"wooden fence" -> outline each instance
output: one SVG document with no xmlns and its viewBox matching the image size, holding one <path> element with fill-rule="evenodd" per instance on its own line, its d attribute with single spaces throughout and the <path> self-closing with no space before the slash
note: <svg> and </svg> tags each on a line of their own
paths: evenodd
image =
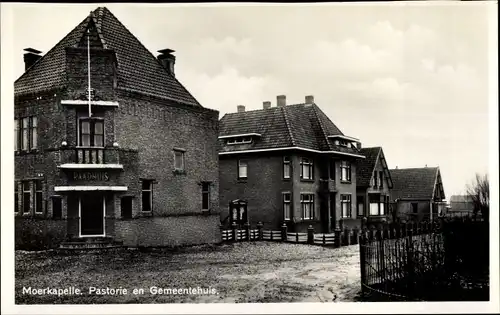
<svg viewBox="0 0 500 315">
<path fill-rule="evenodd" d="M 333 233 L 326 234 L 322 233 L 315 233 L 314 228 L 310 225 L 306 232 L 288 232 L 287 226 L 283 225 L 280 230 L 264 230 L 263 225 L 259 223 L 256 228 L 252 229 L 249 225 L 245 225 L 242 229 L 234 225 L 229 229 L 225 229 L 221 226 L 222 242 L 260 241 L 269 241 L 316 245 L 333 247 L 337 247 L 358 244 L 359 241 L 360 229 L 350 229 L 338 230 Z"/>
</svg>

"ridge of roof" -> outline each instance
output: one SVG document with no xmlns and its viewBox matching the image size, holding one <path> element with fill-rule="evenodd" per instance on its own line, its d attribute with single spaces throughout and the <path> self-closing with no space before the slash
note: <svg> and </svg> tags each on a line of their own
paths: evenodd
<svg viewBox="0 0 500 315">
<path fill-rule="evenodd" d="M 328 136 L 325 131 L 323 123 L 319 116 L 317 111 L 319 110 L 319 109 L 315 103 L 312 104 L 312 109 L 315 116 L 319 124 L 320 128 L 320 130 L 323 136 L 326 140 L 328 147 L 330 147 L 329 144 L 327 136 Z"/>
<path fill-rule="evenodd" d="M 296 143 L 294 137 L 294 136 L 290 127 L 289 119 L 287 113 L 286 107 L 287 106 L 283 107 L 282 111 L 284 118 L 286 126 L 288 130 L 289 136 L 293 147 Z"/>
</svg>

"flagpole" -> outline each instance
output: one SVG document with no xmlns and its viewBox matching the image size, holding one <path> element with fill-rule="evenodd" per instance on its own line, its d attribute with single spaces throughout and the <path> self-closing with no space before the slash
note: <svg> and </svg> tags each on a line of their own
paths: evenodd
<svg viewBox="0 0 500 315">
<path fill-rule="evenodd" d="M 90 33 L 90 29 L 87 29 L 87 46 L 88 64 L 88 103 L 89 119 L 92 115 L 91 108 L 91 87 L 90 68 L 90 39 L 89 41 Z"/>
</svg>

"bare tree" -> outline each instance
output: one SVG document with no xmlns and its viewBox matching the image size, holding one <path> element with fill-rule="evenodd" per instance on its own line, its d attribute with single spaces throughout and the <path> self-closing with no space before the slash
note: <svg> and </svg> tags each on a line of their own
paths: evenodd
<svg viewBox="0 0 500 315">
<path fill-rule="evenodd" d="M 489 180 L 487 174 L 482 175 L 477 173 L 475 178 L 471 184 L 467 185 L 466 190 L 467 195 L 470 197 L 474 205 L 474 215 L 477 215 L 478 212 L 480 212 L 484 219 L 488 221 L 489 215 Z"/>
</svg>

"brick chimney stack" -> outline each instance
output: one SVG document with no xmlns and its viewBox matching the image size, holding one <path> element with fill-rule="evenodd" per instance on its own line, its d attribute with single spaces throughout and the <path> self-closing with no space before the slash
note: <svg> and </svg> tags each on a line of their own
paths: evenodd
<svg viewBox="0 0 500 315">
<path fill-rule="evenodd" d="M 310 105 L 314 104 L 314 96 L 312 95 L 307 95 L 309 96 L 305 96 L 305 104 Z"/>
<path fill-rule="evenodd" d="M 267 109 L 271 108 L 271 102 L 269 101 L 264 101 L 263 104 L 263 109 Z"/>
<path fill-rule="evenodd" d="M 245 112 L 245 106 L 243 105 L 238 105 L 237 107 L 237 111 L 238 113 Z"/>
<path fill-rule="evenodd" d="M 32 65 L 38 61 L 42 56 L 40 55 L 41 51 L 31 48 L 25 48 L 24 51 L 27 51 L 25 52 L 23 57 L 25 65 L 25 71 L 29 69 Z"/>
<path fill-rule="evenodd" d="M 171 49 L 165 49 L 157 51 L 160 53 L 157 58 L 163 66 L 167 71 L 170 74 L 175 77 L 175 64 L 176 56 L 172 55 L 173 51 L 174 53 L 175 51 Z"/>
<path fill-rule="evenodd" d="M 277 105 L 278 107 L 282 107 L 286 106 L 286 95 L 278 95 L 277 98 Z"/>
</svg>

